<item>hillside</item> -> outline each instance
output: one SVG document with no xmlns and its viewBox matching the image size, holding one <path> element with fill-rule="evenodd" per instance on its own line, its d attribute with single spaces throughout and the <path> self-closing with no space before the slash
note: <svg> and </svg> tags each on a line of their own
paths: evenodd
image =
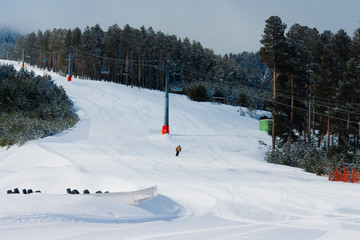
<svg viewBox="0 0 360 240">
<path fill-rule="evenodd" d="M 329 182 L 327 178 L 306 173 L 301 169 L 269 164 L 263 160 L 267 147 L 259 144 L 259 139 L 269 144 L 272 139 L 265 133 L 258 131 L 258 121 L 246 116 L 239 116 L 238 108 L 227 105 L 193 102 L 181 95 L 170 95 L 170 135 L 161 136 L 164 106 L 164 92 L 147 90 L 105 82 L 74 79 L 70 83 L 63 77 L 49 73 L 57 84 L 63 86 L 74 103 L 80 120 L 76 126 L 60 134 L 27 143 L 23 146 L 0 150 L 0 239 L 186 239 L 329 239 L 358 239 L 360 235 L 360 200 L 359 185 Z M 132 206 L 102 198 L 80 195 L 66 195 L 66 188 L 88 189 L 92 192 L 99 190 L 114 192 L 135 190 L 156 185 L 160 194 L 151 200 Z M 21 195 L 7 195 L 6 190 L 16 188 L 42 190 L 41 194 Z M 180 144 L 183 150 L 178 158 L 175 157 L 175 147 Z M 32 69 L 42 76 L 43 70 Z M 19 63 L 11 62 L 18 68 Z"/>
</svg>

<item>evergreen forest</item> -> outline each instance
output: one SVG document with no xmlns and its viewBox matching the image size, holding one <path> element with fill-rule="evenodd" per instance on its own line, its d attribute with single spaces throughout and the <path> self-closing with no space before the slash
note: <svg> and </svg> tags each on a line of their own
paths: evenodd
<svg viewBox="0 0 360 240">
<path fill-rule="evenodd" d="M 352 38 L 342 29 L 335 33 L 330 31 L 318 32 L 316 28 L 310 28 L 296 23 L 286 32 L 287 25 L 277 16 L 272 16 L 267 19 L 261 41 L 262 45 L 260 52 L 261 61 L 265 62 L 269 68 L 273 70 L 272 97 L 269 107 L 272 113 L 272 148 L 267 156 L 267 161 L 302 167 L 309 171 L 321 174 L 326 173 L 329 166 L 345 166 L 350 165 L 359 169 L 360 94 L 360 27 L 356 30 Z"/>
</svg>

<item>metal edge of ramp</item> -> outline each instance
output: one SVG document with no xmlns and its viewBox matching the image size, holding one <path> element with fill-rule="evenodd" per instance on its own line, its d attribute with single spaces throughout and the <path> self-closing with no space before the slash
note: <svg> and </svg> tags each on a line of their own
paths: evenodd
<svg viewBox="0 0 360 240">
<path fill-rule="evenodd" d="M 152 199 L 153 197 L 158 195 L 157 187 L 156 185 L 151 187 L 134 191 L 126 192 L 121 192 L 103 193 L 99 193 L 89 194 L 90 196 L 94 196 L 106 198 L 110 200 L 111 200 L 128 204 L 132 205 L 136 205 L 140 203 L 141 202 Z"/>
</svg>

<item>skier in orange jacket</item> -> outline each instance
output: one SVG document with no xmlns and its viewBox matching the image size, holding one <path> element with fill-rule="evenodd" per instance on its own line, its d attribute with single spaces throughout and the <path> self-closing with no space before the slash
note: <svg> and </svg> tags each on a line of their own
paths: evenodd
<svg viewBox="0 0 360 240">
<path fill-rule="evenodd" d="M 176 156 L 177 158 L 179 154 L 181 150 L 182 150 L 180 145 L 176 147 Z"/>
</svg>

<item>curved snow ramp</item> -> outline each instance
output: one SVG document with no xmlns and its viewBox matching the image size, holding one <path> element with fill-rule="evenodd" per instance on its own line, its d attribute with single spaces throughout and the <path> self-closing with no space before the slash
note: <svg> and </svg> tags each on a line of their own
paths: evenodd
<svg viewBox="0 0 360 240">
<path fill-rule="evenodd" d="M 108 199 L 109 200 L 113 200 L 119 202 L 128 204 L 132 205 L 136 205 L 140 203 L 141 202 L 148 200 L 152 198 L 158 194 L 157 190 L 157 186 L 156 185 L 151 187 L 135 191 L 125 192 L 104 193 L 98 194 L 91 194 L 99 197 L 103 197 Z"/>
</svg>

